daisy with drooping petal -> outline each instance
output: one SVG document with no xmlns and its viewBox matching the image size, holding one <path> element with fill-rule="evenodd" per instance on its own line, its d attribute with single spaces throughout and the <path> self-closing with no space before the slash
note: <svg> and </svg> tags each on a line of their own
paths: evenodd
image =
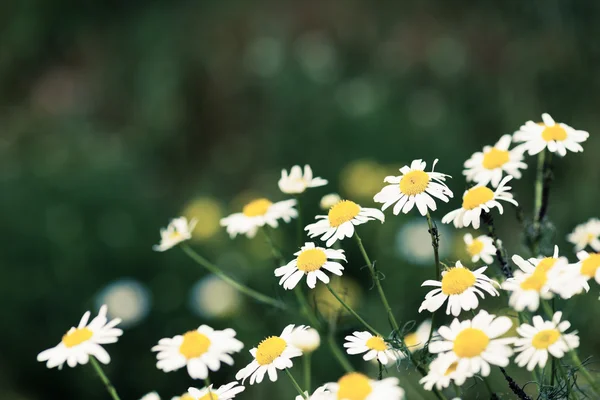
<svg viewBox="0 0 600 400">
<path fill-rule="evenodd" d="M 514 271 L 514 277 L 508 279 L 502 283 L 502 289 L 512 292 L 509 299 L 509 305 L 517 311 L 522 311 L 526 308 L 530 311 L 535 311 L 539 308 L 540 299 L 549 299 L 553 297 L 553 293 L 551 291 L 552 281 L 556 276 L 556 272 L 550 273 L 555 268 L 561 268 L 568 263 L 565 257 L 559 257 L 558 252 L 558 247 L 555 246 L 554 253 L 552 257 L 524 259 L 517 255 L 513 255 L 512 260 L 520 269 Z"/>
<path fill-rule="evenodd" d="M 478 294 L 481 298 L 485 297 L 482 290 L 493 296 L 499 296 L 498 292 L 494 287 L 494 282 L 490 278 L 483 274 L 488 266 L 481 267 L 473 272 L 463 266 L 461 262 L 457 261 L 455 267 L 450 268 L 442 272 L 442 281 L 430 280 L 425 281 L 421 286 L 431 286 L 438 287 L 427 294 L 419 309 L 419 312 L 426 310 L 434 312 L 441 307 L 446 300 L 449 300 L 446 309 L 446 314 L 451 315 L 458 316 L 462 310 L 468 311 L 476 309 L 479 305 Z"/>
<path fill-rule="evenodd" d="M 337 241 L 354 235 L 355 225 L 363 224 L 371 220 L 377 219 L 383 223 L 385 219 L 384 214 L 378 209 L 362 207 L 353 201 L 347 200 L 342 200 L 330 209 L 327 216 L 315 216 L 318 221 L 305 227 L 309 237 L 321 236 L 320 239 L 326 242 L 326 246 L 330 247 Z"/>
<path fill-rule="evenodd" d="M 269 200 L 265 198 L 260 198 L 252 201 L 244 206 L 241 213 L 235 213 L 225 218 L 221 219 L 220 224 L 225 227 L 231 238 L 235 237 L 239 234 L 244 234 L 249 238 L 253 238 L 260 227 L 268 225 L 274 228 L 278 228 L 278 220 L 281 219 L 287 223 L 298 216 L 298 211 L 294 208 L 297 200 L 293 199 L 273 203 Z"/>
<path fill-rule="evenodd" d="M 151 349 L 157 352 L 157 368 L 165 372 L 171 372 L 186 367 L 191 379 L 206 379 L 210 371 L 218 371 L 222 362 L 233 366 L 233 359 L 230 354 L 238 352 L 243 348 L 244 344 L 235 338 L 236 333 L 233 329 L 217 330 L 202 324 L 199 328 L 174 337 L 161 339 L 158 344 Z"/>
<path fill-rule="evenodd" d="M 427 319 L 428 320 L 423 321 L 414 332 L 409 333 L 404 336 L 403 341 L 406 346 L 411 353 L 423 348 L 428 340 L 431 328 L 431 320 Z M 401 358 L 405 357 L 404 353 L 399 353 Z"/>
<path fill-rule="evenodd" d="M 482 212 L 488 212 L 494 207 L 498 208 L 499 213 L 503 214 L 503 208 L 499 200 L 510 202 L 516 206 L 519 204 L 513 199 L 513 195 L 509 192 L 511 188 L 505 184 L 513 178 L 510 175 L 505 177 L 494 191 L 482 185 L 475 186 L 465 191 L 463 198 L 462 207 L 447 214 L 442 218 L 442 223 L 448 223 L 453 222 L 454 226 L 458 228 L 467 227 L 471 224 L 474 229 L 478 229 L 480 225 L 480 217 Z"/>
<path fill-rule="evenodd" d="M 197 224 L 197 220 L 193 219 L 188 222 L 187 217 L 180 217 L 171 220 L 167 228 L 163 228 L 160 230 L 161 240 L 160 244 L 153 246 L 153 250 L 161 252 L 165 251 L 184 241 L 188 240 L 192 237 L 192 232 Z"/>
<path fill-rule="evenodd" d="M 317 330 L 313 328 L 306 329 L 295 329 L 292 335 L 291 340 L 292 344 L 303 352 L 303 354 L 308 354 L 314 352 L 320 345 L 321 341 L 320 336 Z"/>
<path fill-rule="evenodd" d="M 575 245 L 575 250 L 580 251 L 589 246 L 595 251 L 600 252 L 600 219 L 593 218 L 584 223 L 576 226 L 573 232 L 567 236 L 567 240 Z"/>
<path fill-rule="evenodd" d="M 282 192 L 288 194 L 296 194 L 303 193 L 307 188 L 318 187 L 326 185 L 328 181 L 321 178 L 314 178 L 311 167 L 308 165 L 304 165 L 304 175 L 299 165 L 296 165 L 291 168 L 289 175 L 285 169 L 282 172 L 278 185 Z"/>
<path fill-rule="evenodd" d="M 237 394 L 242 393 L 245 389 L 245 387 L 240 385 L 237 381 L 235 381 L 224 385 L 223 385 L 216 389 L 211 385 L 206 388 L 202 389 L 198 389 L 193 387 L 188 388 L 188 393 L 193 400 L 229 400 L 235 398 Z"/>
<path fill-rule="evenodd" d="M 468 182 L 473 182 L 483 185 L 490 183 L 492 187 L 497 187 L 502 179 L 503 174 L 510 175 L 517 179 L 521 179 L 521 174 L 520 169 L 527 169 L 527 164 L 523 162 L 523 153 L 518 149 L 508 150 L 512 139 L 510 135 L 504 135 L 500 139 L 494 146 L 485 146 L 482 152 L 476 152 L 464 164 L 465 169 L 463 172 Z"/>
<path fill-rule="evenodd" d="M 362 332 L 356 331 L 353 334 L 345 337 L 346 341 L 344 344 L 348 354 L 353 355 L 366 353 L 362 358 L 367 361 L 377 358 L 381 364 L 386 365 L 390 362 L 393 362 L 400 357 L 400 352 L 394 349 L 387 344 L 382 337 L 373 335 L 369 332 L 365 331 Z"/>
<path fill-rule="evenodd" d="M 282 332 L 281 336 L 270 336 L 259 343 L 258 347 L 253 348 L 249 351 L 254 360 L 236 374 L 236 379 L 242 379 L 242 384 L 250 376 L 250 384 L 261 383 L 265 375 L 268 374 L 270 380 L 274 383 L 277 379 L 277 370 L 282 370 L 294 366 L 291 359 L 302 355 L 302 351 L 292 344 L 292 337 L 297 329 L 309 329 L 305 326 L 300 326 L 288 325 Z"/>
<path fill-rule="evenodd" d="M 479 373 L 484 377 L 490 374 L 490 364 L 505 367 L 509 364 L 509 358 L 513 353 L 510 344 L 514 342 L 514 338 L 500 338 L 513 326 L 510 318 L 503 316 L 497 317 L 482 310 L 471 320 L 460 321 L 455 318 L 449 326 L 442 326 L 437 330 L 442 339 L 438 341 L 434 341 L 429 344 L 429 352 L 434 353 L 441 353 L 450 357 L 447 361 L 451 363 L 457 361 L 457 370 L 475 374 Z"/>
<path fill-rule="evenodd" d="M 465 243 L 467 247 L 467 251 L 471 257 L 471 261 L 474 263 L 478 262 L 481 258 L 486 264 L 491 264 L 493 263 L 496 250 L 493 239 L 490 237 L 485 235 L 481 235 L 476 238 L 473 238 L 472 234 L 466 233 L 463 238 Z"/>
<path fill-rule="evenodd" d="M 575 129 L 563 123 L 556 123 L 549 114 L 545 113 L 542 116 L 543 123 L 537 123 L 529 121 L 513 134 L 513 140 L 516 142 L 524 142 L 516 148 L 522 151 L 528 151 L 528 155 L 535 155 L 547 148 L 551 153 L 557 153 L 561 156 L 565 156 L 568 150 L 574 152 L 582 152 L 583 148 L 580 143 L 586 141 L 589 136 L 588 132 Z"/>
<path fill-rule="evenodd" d="M 74 367 L 79 364 L 86 364 L 89 360 L 89 356 L 93 356 L 99 361 L 104 364 L 110 363 L 110 356 L 101 345 L 117 342 L 123 331 L 115 327 L 122 321 L 118 318 L 114 319 L 109 322 L 107 318 L 107 307 L 104 305 L 100 307 L 98 315 L 88 324 L 89 319 L 91 314 L 88 310 L 82 317 L 77 327 L 73 327 L 67 331 L 58 345 L 50 349 L 45 350 L 38 354 L 37 360 L 41 362 L 46 362 L 46 367 L 51 368 L 58 367 L 60 370 L 66 361 L 68 367 Z"/>
<path fill-rule="evenodd" d="M 402 388 L 398 386 L 399 382 L 398 378 L 392 377 L 379 380 L 372 380 L 364 374 L 355 372 L 351 372 L 343 376 L 335 383 L 329 383 L 325 385 L 325 389 L 331 392 L 333 396 L 332 399 L 349 400 L 403 400 L 405 397 L 405 392 Z"/>
<path fill-rule="evenodd" d="M 447 203 L 454 195 L 444 182 L 449 175 L 444 174 L 433 171 L 438 160 L 436 159 L 433 164 L 432 172 L 425 172 L 426 162 L 419 160 L 414 160 L 410 166 L 405 166 L 400 169 L 402 175 L 398 176 L 387 176 L 383 181 L 392 184 L 385 187 L 378 193 L 374 197 L 374 202 L 383 203 L 382 212 L 395 203 L 393 214 L 398 215 L 401 211 L 405 214 L 409 212 L 416 206 L 422 216 L 426 216 L 428 208 L 434 212 L 437 208 L 434 197 Z"/>
<path fill-rule="evenodd" d="M 329 260 L 340 260 L 347 261 L 343 250 L 327 249 L 315 246 L 314 243 L 308 242 L 299 251 L 293 254 L 297 257 L 286 265 L 275 270 L 274 273 L 276 277 L 281 277 L 279 284 L 287 290 L 293 289 L 305 275 L 307 284 L 311 289 L 314 288 L 318 279 L 326 284 L 329 283 L 330 279 L 323 270 L 327 271 L 336 275 L 341 276 L 344 268 L 339 262 Z"/>
<path fill-rule="evenodd" d="M 521 367 L 527 365 L 527 370 L 531 371 L 537 366 L 544 368 L 548 359 L 549 352 L 554 358 L 562 358 L 564 354 L 578 347 L 580 342 L 576 331 L 572 333 L 564 333 L 572 325 L 567 321 L 561 321 L 562 316 L 562 312 L 556 312 L 553 316 L 552 321 L 545 321 L 538 314 L 532 318 L 533 326 L 525 323 L 518 327 L 517 331 L 521 338 L 517 338 L 514 343 L 515 347 L 515 352 L 519 353 L 514 361 Z"/>
<path fill-rule="evenodd" d="M 419 381 L 427 391 L 431 391 L 435 385 L 437 390 L 442 390 L 450 385 L 452 381 L 458 386 L 463 385 L 467 378 L 474 376 L 468 369 L 462 371 L 458 369 L 458 363 L 452 356 L 440 355 L 430 363 L 428 374 Z"/>
</svg>

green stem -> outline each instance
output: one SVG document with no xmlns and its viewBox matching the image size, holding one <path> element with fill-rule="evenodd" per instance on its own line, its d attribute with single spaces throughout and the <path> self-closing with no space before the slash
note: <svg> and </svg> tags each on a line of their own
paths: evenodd
<svg viewBox="0 0 600 400">
<path fill-rule="evenodd" d="M 484 383 L 492 398 L 496 398 L 496 396 L 489 382 L 487 377 L 482 377 L 482 379 Z"/>
<path fill-rule="evenodd" d="M 309 393 L 311 392 L 311 353 L 305 353 L 303 356 L 304 378 L 304 385 Z"/>
<path fill-rule="evenodd" d="M 285 265 L 285 260 L 283 256 L 277 247 L 276 247 L 274 242 L 268 230 L 268 226 L 265 226 L 261 229 L 271 249 L 272 253 L 273 256 L 279 267 Z"/>
<path fill-rule="evenodd" d="M 533 235 L 531 243 L 531 250 L 534 257 L 538 257 L 540 236 L 540 212 L 542 205 L 544 178 L 544 166 L 545 164 L 546 148 L 538 154 L 538 161 L 536 178 L 533 217 Z"/>
<path fill-rule="evenodd" d="M 301 247 L 304 243 L 304 236 L 302 212 L 301 204 L 300 199 L 300 195 L 296 195 L 298 196 L 295 196 L 297 203 L 298 218 L 297 219 L 297 236 L 298 246 Z"/>
<path fill-rule="evenodd" d="M 107 391 L 114 400 L 120 400 L 120 399 L 115 388 L 110 381 L 103 371 L 98 362 L 94 356 L 90 356 L 90 362 L 93 367 L 105 386 Z"/>
<path fill-rule="evenodd" d="M 217 266 L 213 264 L 197 253 L 192 248 L 185 244 L 180 247 L 186 254 L 196 262 L 227 283 L 239 291 L 250 297 L 251 297 L 258 301 L 280 309 L 286 309 L 286 305 L 282 302 L 260 293 L 238 282 L 226 274 Z"/>
<path fill-rule="evenodd" d="M 433 222 L 433 221 L 428 210 L 426 216 L 433 249 L 434 253 L 435 267 L 435 276 L 434 280 L 441 280 L 441 272 L 439 256 L 439 238 L 437 228 Z M 435 327 L 435 319 L 436 313 L 434 312 L 431 319 L 431 326 L 428 338 L 427 345 L 427 349 L 432 338 Z"/>
<path fill-rule="evenodd" d="M 209 376 L 207 376 L 204 380 L 205 385 L 209 394 L 213 393 L 212 392 L 211 387 L 210 389 L 211 383 Z M 212 400 L 212 395 L 208 397 Z"/>
<path fill-rule="evenodd" d="M 304 293 L 298 285 L 294 288 L 294 292 L 300 305 L 302 313 L 305 315 L 312 327 L 320 331 L 321 325 L 317 318 L 313 312 Z"/>
<path fill-rule="evenodd" d="M 571 356 L 573 361 L 591 386 L 596 395 L 600 396 L 600 389 L 598 386 L 598 384 L 587 370 L 579 358 L 575 350 L 571 350 Z"/>
<path fill-rule="evenodd" d="M 382 337 L 383 336 L 379 333 L 370 325 L 356 312 L 346 303 L 345 303 L 331 287 L 329 284 L 325 284 L 327 288 L 333 296 L 339 301 L 341 305 L 361 323 L 369 330 L 378 336 Z"/>
<path fill-rule="evenodd" d="M 291 381 L 293 385 L 298 392 L 301 396 L 302 397 L 308 399 L 308 397 L 306 394 L 299 385 L 292 375 L 288 368 L 285 369 L 285 370 Z"/>
<path fill-rule="evenodd" d="M 328 344 L 332 353 L 344 370 L 348 373 L 353 372 L 354 369 L 347 358 L 343 352 L 338 346 L 336 342 L 334 337 L 335 331 L 333 324 L 330 328 L 329 333 L 327 338 Z"/>
</svg>

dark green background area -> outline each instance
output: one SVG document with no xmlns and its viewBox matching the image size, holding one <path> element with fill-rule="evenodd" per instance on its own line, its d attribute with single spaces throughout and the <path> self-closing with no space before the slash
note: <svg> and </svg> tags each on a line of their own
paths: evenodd
<svg viewBox="0 0 600 400">
<path fill-rule="evenodd" d="M 564 237 L 575 225 L 599 214 L 600 171 L 599 68 L 600 5 L 592 1 L 421 1 L 417 2 L 303 1 L 89 1 L 6 0 L 0 4 L 0 223 L 4 237 L 0 245 L 0 321 L 0 398 L 10 400 L 75 399 L 108 399 L 90 366 L 49 370 L 35 360 L 38 352 L 55 345 L 86 310 L 95 308 L 94 296 L 111 281 L 130 276 L 146 284 L 153 297 L 149 317 L 125 332 L 118 344 L 106 346 L 113 359 L 107 371 L 125 400 L 156 390 L 167 400 L 194 384 L 183 370 L 167 374 L 156 369 L 151 347 L 162 337 L 172 336 L 206 323 L 217 328 L 233 327 L 247 347 L 236 358 L 236 367 L 223 367 L 212 381 L 225 384 L 250 359 L 247 351 L 265 336 L 279 333 L 286 323 L 304 323 L 246 300 L 242 313 L 233 319 L 207 320 L 194 315 L 186 304 L 191 285 L 205 273 L 177 249 L 163 254 L 152 252 L 161 228 L 197 196 L 217 198 L 227 213 L 238 211 L 235 196 L 248 191 L 283 200 L 276 183 L 281 169 L 309 162 L 316 174 L 330 180 L 329 187 L 311 190 L 304 199 L 306 216 L 317 214 L 320 195 L 343 190 L 344 167 L 360 158 L 396 168 L 417 158 L 440 159 L 437 169 L 453 176 L 450 186 L 458 198 L 465 186 L 461 165 L 470 155 L 544 112 L 590 134 L 583 153 L 556 159 L 549 214 L 556 230 L 552 240 L 572 262 L 576 259 Z M 425 318 L 416 311 L 426 291 L 419 284 L 432 276 L 433 268 L 416 267 L 396 256 L 396 231 L 412 218 L 388 215 L 386 224 L 371 223 L 359 228 L 367 247 L 386 277 L 384 285 L 402 323 Z M 294 298 L 277 286 L 267 254 L 247 250 L 254 245 L 268 253 L 262 238 L 229 240 L 223 231 L 209 241 L 192 244 L 202 255 L 215 260 L 224 255 L 242 255 L 244 266 L 230 265 L 227 269 L 250 286 L 292 302 Z M 594 282 L 589 294 L 559 305 L 567 310 L 586 310 L 568 314 L 582 340 L 582 358 L 594 355 L 590 369 L 596 369 L 599 354 L 597 286 Z M 361 283 L 364 295 L 359 309 L 381 330 L 387 323 L 352 240 L 342 243 L 349 254 L 347 273 Z M 495 219 L 510 254 L 526 254 L 513 208 L 508 207 L 504 217 Z M 293 398 L 294 392 L 282 374 L 279 382 L 250 387 L 241 399 Z M 529 170 L 512 186 L 527 216 L 532 207 L 535 160 L 528 157 Z M 315 383 L 336 380 L 342 372 L 324 346 L 316 353 Z M 289 259 L 294 250 L 295 226 L 286 226 L 278 237 Z M 414 400 L 417 374 L 402 365 L 397 374 Z M 499 394 L 509 390 L 496 370 L 491 381 Z M 340 321 L 340 337 L 358 327 L 350 318 Z M 513 366 L 508 370 L 523 385 L 531 375 Z M 460 203 L 456 199 L 435 213 L 437 220 Z M 504 299 L 482 303 L 497 311 L 506 304 Z M 468 393 L 485 395 L 485 388 L 479 383 Z M 352 358 L 358 368 L 364 366 L 359 357 Z M 357 198 L 364 206 L 371 206 L 369 199 Z"/>
</svg>

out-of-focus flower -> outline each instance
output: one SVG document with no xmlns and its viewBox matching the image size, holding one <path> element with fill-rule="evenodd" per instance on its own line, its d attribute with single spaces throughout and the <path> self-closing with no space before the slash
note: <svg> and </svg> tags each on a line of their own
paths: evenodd
<svg viewBox="0 0 600 400">
<path fill-rule="evenodd" d="M 428 340 L 431 328 L 431 320 L 427 319 L 421 323 L 415 331 L 410 333 L 406 334 L 403 339 L 404 343 L 410 352 L 414 352 L 423 348 Z"/>
<path fill-rule="evenodd" d="M 470 233 L 466 233 L 463 238 L 466 245 L 466 249 L 468 253 L 471 257 L 471 261 L 474 263 L 478 262 L 481 258 L 487 265 L 492 264 L 494 260 L 494 256 L 496 252 L 496 248 L 494 245 L 493 239 L 485 235 L 481 235 L 474 239 Z"/>
<path fill-rule="evenodd" d="M 344 167 L 341 173 L 340 181 L 343 191 L 350 198 L 362 200 L 371 200 L 374 194 L 380 190 L 380 184 L 388 173 L 388 168 L 372 160 L 364 159 L 366 160 L 357 160 L 350 163 Z"/>
<path fill-rule="evenodd" d="M 401 225 L 395 239 L 395 249 L 399 256 L 414 264 L 430 266 L 434 261 L 432 245 L 427 220 L 421 217 L 416 217 Z M 448 257 L 452 249 L 452 239 L 455 231 L 440 223 L 435 221 L 438 231 L 443 240 L 440 241 L 438 251 L 441 259 Z"/>
<path fill-rule="evenodd" d="M 381 364 L 386 365 L 390 362 L 393 362 L 400 357 L 400 352 L 394 349 L 386 343 L 382 337 L 373 335 L 369 332 L 365 331 L 362 332 L 356 331 L 351 335 L 346 336 L 344 346 L 348 354 L 353 355 L 365 353 L 363 358 L 366 362 L 376 358 Z"/>
<path fill-rule="evenodd" d="M 600 220 L 596 218 L 592 218 L 586 222 L 575 227 L 574 231 L 567 236 L 568 241 L 575 245 L 575 250 L 579 252 L 589 245 L 594 251 L 600 252 Z"/>
<path fill-rule="evenodd" d="M 313 177 L 312 168 L 308 165 L 304 165 L 304 173 L 299 165 L 296 165 L 291 168 L 289 175 L 285 169 L 282 172 L 281 177 L 278 183 L 279 188 L 283 193 L 290 194 L 296 194 L 303 193 L 308 188 L 318 187 L 326 185 L 328 181 L 322 178 L 317 177 Z"/>
<path fill-rule="evenodd" d="M 317 309 L 324 317 L 328 318 L 333 316 L 349 314 L 348 312 L 340 303 L 329 291 L 325 285 L 317 285 L 314 291 L 314 301 Z M 343 277 L 338 278 L 334 276 L 329 285 L 336 294 L 342 298 L 347 305 L 354 309 L 357 307 L 361 299 L 361 290 L 359 285 L 353 280 L 351 278 Z"/>
<path fill-rule="evenodd" d="M 336 193 L 332 193 L 326 195 L 321 198 L 320 203 L 320 208 L 323 210 L 328 210 L 340 201 L 341 201 L 341 197 Z"/>
<path fill-rule="evenodd" d="M 313 328 L 306 329 L 295 329 L 291 337 L 291 344 L 298 348 L 304 353 L 311 353 L 315 351 L 320 345 L 320 336 L 317 330 Z"/>
<path fill-rule="evenodd" d="M 458 386 L 462 386 L 466 380 L 473 375 L 468 368 L 458 369 L 458 362 L 451 356 L 441 354 L 429 364 L 429 373 L 419 381 L 426 390 L 432 390 L 434 386 L 439 390 L 441 390 L 449 386 L 452 381 Z"/>
<path fill-rule="evenodd" d="M 139 399 L 142 400 L 160 400 L 160 397 L 157 392 L 150 392 Z"/>
<path fill-rule="evenodd" d="M 58 367 L 60 370 L 66 361 L 68 367 L 74 367 L 79 364 L 83 365 L 89 361 L 89 357 L 92 356 L 102 363 L 107 365 L 110 361 L 110 356 L 101 345 L 110 343 L 114 343 L 118 341 L 118 337 L 122 335 L 123 331 L 114 327 L 120 323 L 120 319 L 116 318 L 109 322 L 107 318 L 107 308 L 105 304 L 100 309 L 98 315 L 88 324 L 90 316 L 89 310 L 83 315 L 77 327 L 72 327 L 62 338 L 61 342 L 56 346 L 38 354 L 37 360 L 41 362 L 46 362 L 46 367 L 51 368 Z"/>
<path fill-rule="evenodd" d="M 237 381 L 235 381 L 224 385 L 223 385 L 216 389 L 211 385 L 203 389 L 199 389 L 192 387 L 188 388 L 188 393 L 192 398 L 194 400 L 229 400 L 235 398 L 237 394 L 241 393 L 245 390 L 244 386 L 239 385 Z"/>
<path fill-rule="evenodd" d="M 314 289 L 318 279 L 326 284 L 331 280 L 323 270 L 325 270 L 336 275 L 341 276 L 344 268 L 339 262 L 330 260 L 340 260 L 347 261 L 343 250 L 328 249 L 315 246 L 313 242 L 308 242 L 297 252 L 293 254 L 297 257 L 286 265 L 274 270 L 275 277 L 281 277 L 279 284 L 287 290 L 293 289 L 303 277 L 306 277 L 306 281 L 309 288 Z"/>
<path fill-rule="evenodd" d="M 416 207 L 421 215 L 425 216 L 430 208 L 434 212 L 437 208 L 434 197 L 446 203 L 454 196 L 450 189 L 445 185 L 444 181 L 448 175 L 433 171 L 438 160 L 436 159 L 433 163 L 432 172 L 425 172 L 426 162 L 419 160 L 414 160 L 410 166 L 406 165 L 400 169 L 402 176 L 387 176 L 383 181 L 392 184 L 385 187 L 374 196 L 373 200 L 379 203 L 383 203 L 382 211 L 384 211 L 394 203 L 393 213 L 397 215 L 401 212 L 406 214 Z"/>
<path fill-rule="evenodd" d="M 521 179 L 521 174 L 520 169 L 527 169 L 527 164 L 523 162 L 523 156 L 522 151 L 515 149 L 509 151 L 509 147 L 512 139 L 510 135 L 504 135 L 500 139 L 494 146 L 485 146 L 482 152 L 475 152 L 464 164 L 465 169 L 463 172 L 468 182 L 472 181 L 478 184 L 485 185 L 491 182 L 491 187 L 498 187 L 504 173 L 512 176 L 517 179 Z"/>
<path fill-rule="evenodd" d="M 580 143 L 586 141 L 589 136 L 588 132 L 575 129 L 563 123 L 556 123 L 552 117 L 545 112 L 542 116 L 543 123 L 536 123 L 530 120 L 518 130 L 513 136 L 514 142 L 524 142 L 515 148 L 522 152 L 527 151 L 529 155 L 535 155 L 547 148 L 551 153 L 557 153 L 561 156 L 565 156 L 568 150 L 574 152 L 582 152 L 583 148 Z"/>
<path fill-rule="evenodd" d="M 297 57 L 300 64 L 307 76 L 316 82 L 321 83 L 327 82 L 333 80 L 337 73 L 337 68 L 336 51 L 333 43 L 330 37 L 323 32 L 311 31 L 300 36 L 294 45 Z"/>
<path fill-rule="evenodd" d="M 186 217 L 181 217 L 172 219 L 167 227 L 160 230 L 161 240 L 160 244 L 153 246 L 153 250 L 161 252 L 165 251 L 182 242 L 190 239 L 197 221 L 195 220 L 188 221 Z"/>
<path fill-rule="evenodd" d="M 201 225 L 197 223 L 192 231 L 192 240 L 200 240 L 200 241 L 208 239 L 215 235 L 220 230 L 220 220 L 223 215 L 223 210 L 221 205 L 216 199 L 209 197 L 198 197 L 184 207 L 183 214 L 190 220 L 202 221 Z"/>
<path fill-rule="evenodd" d="M 204 317 L 213 318 L 226 318 L 235 314 L 239 309 L 243 301 L 238 291 L 218 277 L 214 275 L 208 275 L 197 282 L 191 289 L 189 303 L 192 309 L 200 315 Z"/>
<path fill-rule="evenodd" d="M 148 290 L 144 285 L 137 281 L 132 279 L 121 279 L 110 284 L 101 291 L 96 298 L 96 301 L 99 305 L 106 304 L 109 310 L 109 317 L 121 318 L 123 327 L 127 327 L 134 326 L 146 317 L 150 308 L 150 295 Z"/>
<path fill-rule="evenodd" d="M 258 229 L 264 225 L 268 225 L 274 228 L 278 227 L 278 220 L 281 219 L 287 223 L 298 216 L 298 212 L 295 208 L 296 200 L 292 199 L 274 203 L 265 198 L 258 198 L 245 205 L 241 213 L 235 213 L 225 218 L 221 219 L 220 224 L 225 227 L 231 238 L 233 238 L 239 234 L 243 234 L 250 238 L 254 237 Z"/>
<path fill-rule="evenodd" d="M 333 399 L 373 400 L 378 400 L 382 399 L 389 400 L 402 400 L 406 397 L 404 390 L 398 386 L 399 382 L 398 378 L 392 377 L 379 380 L 372 380 L 364 374 L 352 372 L 343 376 L 335 383 L 329 383 L 325 385 L 325 389 L 329 391 L 334 395 Z"/>
</svg>

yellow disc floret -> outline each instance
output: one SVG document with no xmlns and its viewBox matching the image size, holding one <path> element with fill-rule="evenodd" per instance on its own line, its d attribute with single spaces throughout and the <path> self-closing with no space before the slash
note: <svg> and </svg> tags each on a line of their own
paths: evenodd
<svg viewBox="0 0 600 400">
<path fill-rule="evenodd" d="M 473 256 L 480 254 L 484 247 L 484 245 L 483 241 L 476 239 L 472 241 L 472 243 L 467 246 L 467 250 L 470 255 Z"/>
<path fill-rule="evenodd" d="M 509 152 L 505 150 L 500 150 L 493 147 L 490 151 L 484 154 L 483 161 L 482 163 L 484 168 L 491 170 L 501 167 L 509 161 Z"/>
<path fill-rule="evenodd" d="M 366 343 L 366 345 L 369 349 L 379 351 L 384 351 L 388 348 L 382 337 L 376 336 L 373 337 L 369 338 Z"/>
<path fill-rule="evenodd" d="M 320 269 L 327 261 L 327 257 L 324 251 L 320 249 L 309 249 L 301 252 L 297 259 L 297 268 L 302 271 L 307 272 L 311 272 Z"/>
<path fill-rule="evenodd" d="M 595 277 L 597 269 L 600 267 L 600 253 L 592 253 L 582 262 L 580 272 L 584 275 L 591 278 Z"/>
<path fill-rule="evenodd" d="M 423 171 L 419 170 L 415 170 L 408 173 L 403 176 L 399 184 L 400 191 L 406 195 L 416 195 L 425 192 L 426 189 L 430 180 L 429 175 Z"/>
<path fill-rule="evenodd" d="M 465 268 L 457 267 L 449 270 L 445 273 L 442 279 L 441 285 L 442 292 L 447 295 L 455 295 L 463 293 L 466 290 L 474 285 L 476 281 L 475 275 L 469 270 Z"/>
<path fill-rule="evenodd" d="M 285 349 L 287 345 L 285 340 L 277 336 L 272 336 L 262 341 L 258 346 L 256 354 L 256 361 L 261 365 L 266 365 L 270 364 L 282 354 Z"/>
<path fill-rule="evenodd" d="M 243 208 L 243 214 L 248 217 L 252 217 L 261 216 L 265 215 L 273 203 L 265 198 L 259 198 L 247 204 Z"/>
<path fill-rule="evenodd" d="M 567 133 L 565 129 L 558 124 L 556 124 L 552 126 L 546 126 L 542 133 L 542 137 L 545 141 L 549 142 L 554 140 L 555 141 L 564 141 L 567 137 Z"/>
<path fill-rule="evenodd" d="M 341 225 L 346 222 L 350 221 L 358 215 L 360 211 L 360 206 L 352 201 L 346 200 L 342 200 L 332 207 L 329 211 L 328 216 L 329 222 L 332 227 L 337 227 Z"/>
<path fill-rule="evenodd" d="M 556 342 L 560 337 L 560 332 L 555 329 L 546 329 L 548 330 L 543 330 L 539 332 L 533 337 L 532 342 L 533 347 L 539 350 L 546 349 Z"/>
<path fill-rule="evenodd" d="M 474 328 L 466 328 L 459 333 L 454 340 L 453 350 L 459 358 L 460 357 L 470 358 L 478 356 L 486 349 L 490 341 L 489 337 L 482 330 Z"/>
<path fill-rule="evenodd" d="M 352 373 L 347 374 L 338 380 L 339 389 L 337 395 L 337 400 L 365 400 L 372 391 L 371 383 L 368 377 L 360 373 Z"/>
<path fill-rule="evenodd" d="M 88 340 L 93 336 L 93 332 L 87 328 L 80 328 L 69 332 L 62 337 L 62 341 L 65 346 L 69 348 L 73 347 L 82 343 Z"/>
<path fill-rule="evenodd" d="M 183 341 L 179 348 L 179 352 L 188 359 L 196 358 L 207 352 L 210 346 L 211 342 L 209 338 L 203 334 L 197 331 L 189 331 L 183 335 Z"/>
<path fill-rule="evenodd" d="M 462 207 L 467 210 L 471 210 L 493 199 L 494 197 L 494 192 L 488 188 L 484 186 L 478 186 L 468 190 L 465 194 L 463 198 L 463 202 Z"/>
</svg>

